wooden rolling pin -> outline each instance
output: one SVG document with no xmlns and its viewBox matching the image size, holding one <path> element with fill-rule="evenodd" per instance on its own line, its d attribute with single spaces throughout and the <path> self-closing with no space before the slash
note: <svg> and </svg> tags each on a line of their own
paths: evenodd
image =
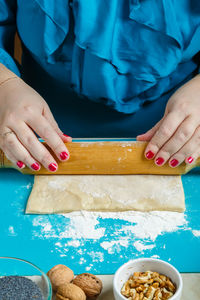
<svg viewBox="0 0 200 300">
<path fill-rule="evenodd" d="M 200 158 L 191 166 L 184 163 L 175 168 L 169 167 L 168 163 L 161 167 L 156 166 L 153 160 L 147 160 L 144 156 L 144 151 L 147 144 L 146 142 L 127 141 L 129 142 L 121 141 L 105 141 L 99 142 L 75 142 L 67 143 L 66 145 L 70 153 L 70 159 L 65 162 L 60 162 L 56 157 L 56 160 L 59 166 L 57 172 L 51 172 L 42 167 L 39 171 L 35 172 L 26 167 L 20 171 L 25 174 L 35 174 L 39 175 L 50 174 L 103 174 L 145 174 L 174 175 L 185 174 L 193 168 L 200 165 Z M 0 168 L 16 168 L 6 157 L 2 151 L 0 153 Z M 49 151 L 53 154 L 49 147 L 45 144 Z"/>
</svg>

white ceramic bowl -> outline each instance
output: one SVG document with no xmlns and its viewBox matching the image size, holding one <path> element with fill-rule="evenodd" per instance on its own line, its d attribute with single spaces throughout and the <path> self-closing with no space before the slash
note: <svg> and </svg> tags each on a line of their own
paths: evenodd
<svg viewBox="0 0 200 300">
<path fill-rule="evenodd" d="M 113 288 L 115 300 L 127 300 L 127 298 L 122 295 L 120 291 L 123 285 L 134 272 L 144 272 L 150 270 L 150 271 L 154 271 L 167 276 L 171 279 L 173 283 L 175 283 L 177 288 L 176 293 L 169 299 L 172 300 L 180 300 L 181 298 L 182 291 L 183 285 L 182 278 L 180 274 L 176 268 L 175 268 L 170 264 L 164 261 L 158 259 L 146 258 L 140 258 L 142 259 L 138 259 L 130 261 L 120 267 L 115 274 L 113 284 Z"/>
</svg>

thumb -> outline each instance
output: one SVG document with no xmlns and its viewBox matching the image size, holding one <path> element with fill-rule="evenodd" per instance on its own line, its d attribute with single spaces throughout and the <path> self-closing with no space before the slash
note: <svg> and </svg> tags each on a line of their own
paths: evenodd
<svg viewBox="0 0 200 300">
<path fill-rule="evenodd" d="M 52 127 L 57 133 L 63 141 L 64 142 L 71 142 L 72 140 L 72 138 L 70 136 L 66 135 L 62 132 L 54 118 L 54 117 L 48 105 L 46 104 L 43 111 L 43 115 L 48 121 L 51 125 Z"/>
<path fill-rule="evenodd" d="M 160 126 L 164 118 L 163 118 L 157 123 L 156 123 L 154 127 L 153 127 L 145 133 L 137 136 L 137 138 L 136 136 L 137 141 L 150 141 L 153 136 Z"/>
</svg>

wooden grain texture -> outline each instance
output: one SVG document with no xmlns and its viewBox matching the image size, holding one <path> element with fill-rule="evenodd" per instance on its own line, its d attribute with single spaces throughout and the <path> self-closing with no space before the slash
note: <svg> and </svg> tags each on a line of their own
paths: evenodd
<svg viewBox="0 0 200 300">
<path fill-rule="evenodd" d="M 35 174 L 40 175 L 49 174 L 127 174 L 148 174 L 171 175 L 176 175 L 185 174 L 194 167 L 200 164 L 200 158 L 193 166 L 189 166 L 184 163 L 175 168 L 170 168 L 167 163 L 161 167 L 156 166 L 153 160 L 147 160 L 144 156 L 144 151 L 146 146 L 146 142 L 113 142 L 107 141 L 105 142 L 77 142 L 67 143 L 66 145 L 69 150 L 70 154 L 69 160 L 65 162 L 61 162 L 56 158 L 59 166 L 58 171 L 53 173 L 48 171 L 43 167 L 41 167 L 40 171 L 35 172 L 26 167 L 21 172 L 25 174 Z M 1 168 L 16 168 L 5 156 L 1 150 L 0 159 Z M 45 144 L 48 149 L 52 153 L 48 146 Z"/>
<path fill-rule="evenodd" d="M 21 64 L 22 54 L 22 48 L 20 39 L 18 34 L 16 32 L 14 43 L 14 58 L 19 62 L 17 63 Z"/>
</svg>

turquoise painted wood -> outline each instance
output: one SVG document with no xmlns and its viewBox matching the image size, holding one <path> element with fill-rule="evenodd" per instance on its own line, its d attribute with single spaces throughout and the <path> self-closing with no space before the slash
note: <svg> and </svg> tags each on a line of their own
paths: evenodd
<svg viewBox="0 0 200 300">
<path fill-rule="evenodd" d="M 124 226 L 131 225 L 129 222 L 121 220 L 105 219 L 99 219 L 95 229 L 104 228 L 103 236 L 99 239 L 90 238 L 80 239 L 78 248 L 75 233 L 70 232 L 70 237 L 62 236 L 62 232 L 71 231 L 70 220 L 61 215 L 47 215 L 43 216 L 33 215 L 25 215 L 25 208 L 32 185 L 34 176 L 24 175 L 15 170 L 1 170 L 0 172 L 0 236 L 1 240 L 0 247 L 0 256 L 9 256 L 23 258 L 36 264 L 45 271 L 54 265 L 60 263 L 66 264 L 70 267 L 77 273 L 88 271 L 97 274 L 113 274 L 119 266 L 130 259 L 142 257 L 150 257 L 155 255 L 173 264 L 182 272 L 200 272 L 200 261 L 199 257 L 200 249 L 200 237 L 195 236 L 191 230 L 200 230 L 200 170 L 196 169 L 193 172 L 182 177 L 186 198 L 186 218 L 188 222 L 186 228 L 180 228 L 178 231 L 161 235 L 155 241 L 156 247 L 143 253 L 136 250 L 133 244 L 137 239 L 129 233 L 129 242 L 127 247 L 112 247 L 112 251 L 103 248 L 101 243 L 116 240 L 124 239 L 124 232 L 119 230 Z M 152 240 L 146 243 L 152 244 Z"/>
</svg>

